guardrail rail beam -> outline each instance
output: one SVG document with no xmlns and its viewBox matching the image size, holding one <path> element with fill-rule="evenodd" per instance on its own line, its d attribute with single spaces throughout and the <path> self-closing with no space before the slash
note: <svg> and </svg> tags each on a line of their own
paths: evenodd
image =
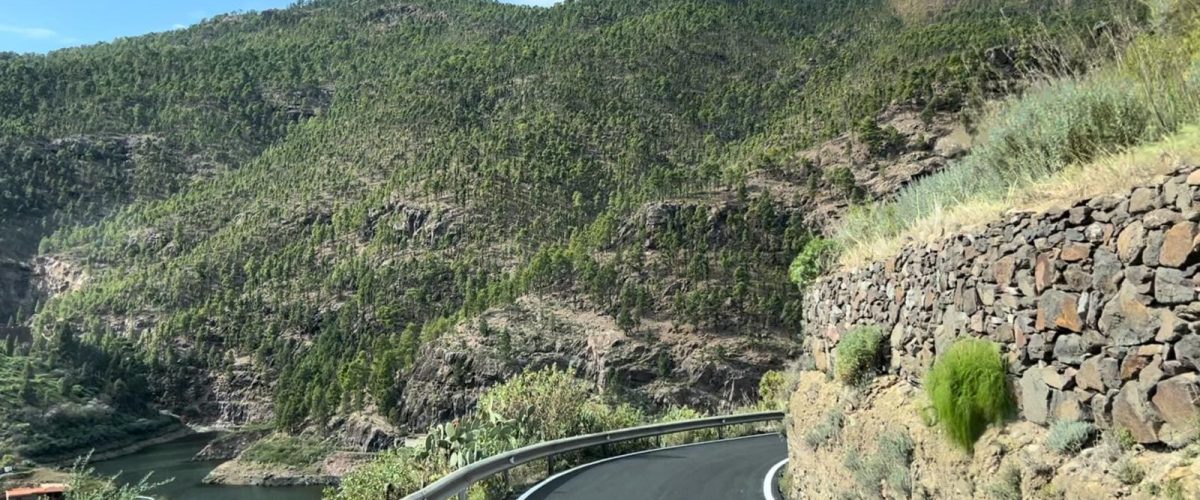
<svg viewBox="0 0 1200 500">
<path fill-rule="evenodd" d="M 737 415 L 712 417 L 683 421 L 655 424 L 572 437 L 539 443 L 506 452 L 481 460 L 458 469 L 404 498 L 406 500 L 446 500 L 456 497 L 460 500 L 467 500 L 467 493 L 472 485 L 497 474 L 504 474 L 506 484 L 510 485 L 509 470 L 539 459 L 547 459 L 548 475 L 554 475 L 555 457 L 564 453 L 603 445 L 607 448 L 606 443 L 615 443 L 654 437 L 661 448 L 661 436 L 674 433 L 713 428 L 717 428 L 719 438 L 725 434 L 720 430 L 727 426 L 782 420 L 785 416 L 781 410 Z M 386 493 L 388 500 L 392 498 L 393 486 L 389 484 Z"/>
</svg>

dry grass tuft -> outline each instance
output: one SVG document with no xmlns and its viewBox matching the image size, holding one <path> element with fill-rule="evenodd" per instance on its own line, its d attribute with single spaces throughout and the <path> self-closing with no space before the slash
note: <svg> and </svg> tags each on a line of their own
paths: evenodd
<svg viewBox="0 0 1200 500">
<path fill-rule="evenodd" d="M 1043 211 L 1054 207 L 1069 206 L 1080 200 L 1111 193 L 1126 191 L 1174 171 L 1182 166 L 1200 164 L 1200 127 L 1190 125 L 1162 140 L 1121 153 L 1104 157 L 1085 165 L 1072 166 L 1047 178 L 1032 182 L 997 199 L 974 200 L 946 209 L 938 209 L 911 224 L 906 230 L 894 236 L 848 247 L 840 256 L 839 264 L 845 269 L 852 270 L 895 255 L 907 244 L 931 244 L 950 234 L 973 230 L 1013 213 Z"/>
</svg>

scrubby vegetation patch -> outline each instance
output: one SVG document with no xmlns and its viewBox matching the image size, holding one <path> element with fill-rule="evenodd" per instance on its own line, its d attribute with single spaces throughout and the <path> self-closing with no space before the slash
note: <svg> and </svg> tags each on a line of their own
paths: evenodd
<svg viewBox="0 0 1200 500">
<path fill-rule="evenodd" d="M 953 443 L 968 451 L 972 450 L 975 443 L 989 425 L 999 423 L 1012 415 L 1015 411 L 1016 406 L 1006 375 L 1008 366 L 994 343 L 985 340 L 965 338 L 954 342 L 945 353 L 939 357 L 925 378 L 924 383 L 940 424 Z"/>
<path fill-rule="evenodd" d="M 881 329 L 875 326 L 867 326 L 850 331 L 839 342 L 836 349 L 836 374 L 839 379 L 846 384 L 855 385 L 862 383 L 882 371 L 885 367 L 887 356 L 885 342 L 886 337 Z"/>
<path fill-rule="evenodd" d="M 910 436 L 904 432 L 897 431 L 883 435 L 880 439 L 875 453 L 865 457 L 856 452 L 852 451 L 846 456 L 845 465 L 851 472 L 859 489 L 867 498 L 879 496 L 881 485 L 895 498 L 907 498 L 911 495 L 912 485 L 909 468 L 913 459 L 914 444 Z"/>
<path fill-rule="evenodd" d="M 1068 421 L 1058 421 L 1051 425 L 1047 439 L 1047 445 L 1055 452 L 1066 455 L 1074 455 L 1091 444 L 1098 435 L 1098 430 L 1095 425 L 1088 422 Z"/>
</svg>

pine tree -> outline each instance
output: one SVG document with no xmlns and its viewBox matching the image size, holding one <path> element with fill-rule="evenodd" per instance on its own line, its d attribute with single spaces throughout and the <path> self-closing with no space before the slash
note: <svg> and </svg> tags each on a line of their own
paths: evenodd
<svg viewBox="0 0 1200 500">
<path fill-rule="evenodd" d="M 502 360 L 509 364 L 513 359 L 511 334 L 507 328 L 502 328 L 499 333 L 498 346 L 498 350 Z"/>
<path fill-rule="evenodd" d="M 23 401 L 30 405 L 34 405 L 38 403 L 37 391 L 34 382 L 34 370 L 32 361 L 26 361 L 23 373 L 23 379 L 19 394 Z"/>
<path fill-rule="evenodd" d="M 622 307 L 618 314 L 616 321 L 618 328 L 619 328 L 626 333 L 632 333 L 632 332 L 636 325 L 627 308 Z"/>
</svg>

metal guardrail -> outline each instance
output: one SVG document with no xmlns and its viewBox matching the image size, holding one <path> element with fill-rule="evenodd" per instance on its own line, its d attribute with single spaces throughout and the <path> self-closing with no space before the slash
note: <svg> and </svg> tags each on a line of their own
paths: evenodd
<svg viewBox="0 0 1200 500">
<path fill-rule="evenodd" d="M 544 458 L 550 459 L 550 469 L 553 469 L 553 457 L 559 454 L 607 444 L 647 438 L 688 431 L 778 420 L 785 418 L 782 411 L 772 411 L 713 417 L 684 421 L 656 424 L 566 438 L 536 444 L 503 453 L 460 468 L 418 491 L 406 496 L 403 500 L 446 500 L 457 495 L 464 500 L 471 485 L 524 464 Z"/>
</svg>

